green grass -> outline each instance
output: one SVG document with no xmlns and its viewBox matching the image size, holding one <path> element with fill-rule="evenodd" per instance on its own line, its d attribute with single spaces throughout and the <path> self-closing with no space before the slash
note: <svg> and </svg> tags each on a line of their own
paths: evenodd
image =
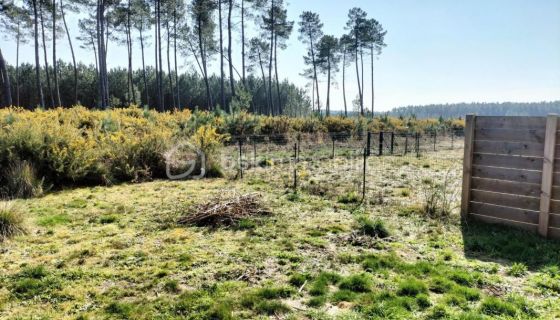
<svg viewBox="0 0 560 320">
<path fill-rule="evenodd" d="M 26 235 L 11 238 L 0 249 L 0 319 L 31 319 L 45 317 L 55 319 L 257 319 L 275 318 L 298 319 L 454 319 L 509 318 L 560 318 L 560 243 L 510 229 L 473 223 L 462 225 L 456 212 L 445 222 L 426 218 L 416 211 L 422 200 L 417 187 L 426 178 L 436 184 L 448 168 L 455 168 L 457 178 L 461 175 L 460 161 L 454 155 L 448 159 L 385 157 L 368 158 L 368 200 L 359 206 L 339 202 L 338 196 L 351 194 L 358 181 L 349 173 L 350 165 L 339 158 L 325 162 L 300 162 L 310 176 L 303 176 L 297 198 L 290 198 L 290 177 L 281 178 L 287 167 L 281 164 L 246 171 L 245 180 L 211 179 L 196 181 L 162 181 L 60 191 L 39 198 L 15 201 L 25 214 Z M 231 228 L 206 228 L 176 225 L 177 217 L 216 194 L 223 194 L 233 190 L 242 193 L 257 192 L 273 214 L 256 219 L 250 218 Z M 326 194 L 315 194 L 303 187 L 311 182 L 328 190 Z M 361 230 L 360 217 L 370 217 Z M 408 162 L 404 176 L 401 170 L 404 159 Z M 410 190 L 407 197 L 393 190 Z M 385 227 L 390 237 L 381 237 Z M 357 236 L 368 241 L 351 241 Z"/>
</svg>

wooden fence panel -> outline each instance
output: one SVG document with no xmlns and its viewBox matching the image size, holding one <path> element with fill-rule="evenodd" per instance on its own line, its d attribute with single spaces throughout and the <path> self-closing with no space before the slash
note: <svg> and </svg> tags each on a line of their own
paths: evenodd
<svg viewBox="0 0 560 320">
<path fill-rule="evenodd" d="M 531 231 L 553 238 L 560 238 L 560 119 L 555 115 L 544 117 L 481 117 L 470 115 L 466 117 L 465 150 L 461 212 L 462 218 L 471 218 L 490 223 L 503 224 Z"/>
</svg>

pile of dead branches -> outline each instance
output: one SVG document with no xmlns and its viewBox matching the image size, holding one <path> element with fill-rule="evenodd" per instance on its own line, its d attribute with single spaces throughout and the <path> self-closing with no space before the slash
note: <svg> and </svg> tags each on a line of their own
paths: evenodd
<svg viewBox="0 0 560 320">
<path fill-rule="evenodd" d="M 178 224 L 205 226 L 216 226 L 233 225 L 244 219 L 253 217 L 267 215 L 271 212 L 263 207 L 260 201 L 261 195 L 257 193 L 253 193 L 242 195 L 235 193 L 230 193 L 225 195 L 220 194 L 209 201 L 196 206 L 185 216 L 179 218 Z"/>
</svg>

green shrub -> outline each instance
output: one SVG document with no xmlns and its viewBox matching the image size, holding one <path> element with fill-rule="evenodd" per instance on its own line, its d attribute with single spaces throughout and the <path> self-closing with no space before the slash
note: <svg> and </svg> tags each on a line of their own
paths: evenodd
<svg viewBox="0 0 560 320">
<path fill-rule="evenodd" d="M 372 237 L 382 238 L 386 238 L 391 235 L 384 222 L 381 219 L 377 218 L 374 221 L 364 216 L 358 217 L 359 230 L 363 233 Z"/>
<path fill-rule="evenodd" d="M 15 206 L 10 204 L 0 204 L 0 242 L 15 236 L 20 235 L 25 233 L 25 229 L 23 225 L 24 219 L 24 214 L 22 210 Z"/>
</svg>

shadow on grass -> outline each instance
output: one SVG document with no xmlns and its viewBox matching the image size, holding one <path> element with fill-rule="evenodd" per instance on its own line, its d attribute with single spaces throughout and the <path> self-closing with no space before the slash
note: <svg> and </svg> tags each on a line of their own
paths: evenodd
<svg viewBox="0 0 560 320">
<path fill-rule="evenodd" d="M 544 239 L 535 234 L 505 226 L 487 224 L 475 221 L 462 222 L 462 230 L 464 245 L 465 256 L 468 258 L 501 263 L 522 263 L 532 270 L 536 270 L 542 267 L 555 265 L 560 267 L 560 241 Z"/>
</svg>

